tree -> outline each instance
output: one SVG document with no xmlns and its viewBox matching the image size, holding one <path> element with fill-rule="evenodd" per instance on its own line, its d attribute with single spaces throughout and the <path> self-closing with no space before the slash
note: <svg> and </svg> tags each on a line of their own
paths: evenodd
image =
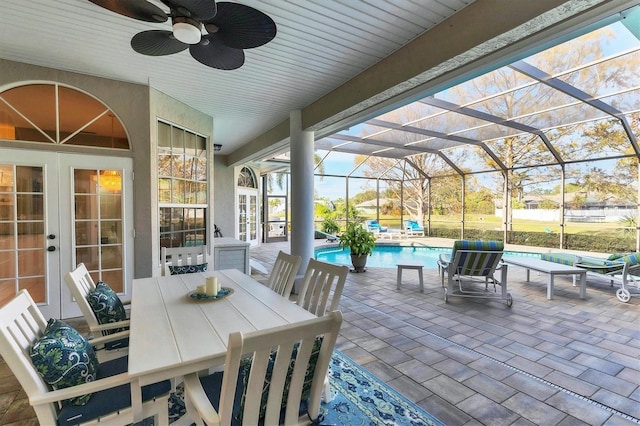
<svg viewBox="0 0 640 426">
<path fill-rule="evenodd" d="M 384 179 L 388 186 L 387 194 L 399 201 L 403 199 L 402 206 L 409 215 L 420 223 L 424 223 L 424 216 L 428 208 L 428 187 L 431 183 L 432 205 L 447 205 L 456 209 L 461 208 L 460 198 L 447 193 L 451 188 L 449 180 L 457 181 L 456 188 L 460 188 L 459 177 L 449 178 L 443 186 L 440 179 L 430 179 L 435 176 L 449 176 L 455 174 L 454 170 L 436 154 L 430 153 L 423 153 L 410 156 L 405 159 L 387 158 L 375 156 L 369 157 L 361 155 L 357 156 L 355 160 L 356 165 L 365 162 L 363 172 L 367 177 Z M 411 123 L 422 117 L 424 111 L 419 104 L 414 103 L 388 114 L 386 119 L 392 121 L 400 123 Z M 396 144 L 410 144 L 416 142 L 416 135 L 408 132 L 395 132 L 392 141 Z M 454 163 L 461 163 L 466 153 L 462 151 L 458 151 L 450 156 Z M 370 133 L 369 129 L 365 126 L 362 133 Z"/>
<path fill-rule="evenodd" d="M 351 203 L 352 201 L 356 205 L 366 201 L 375 200 L 378 196 L 376 190 L 367 190 L 356 194 L 352 197 L 351 198 Z"/>
<path fill-rule="evenodd" d="M 628 200 L 635 201 L 638 195 L 637 189 L 640 172 L 638 158 L 635 154 L 626 134 L 617 120 L 608 120 L 599 122 L 585 130 L 583 135 L 592 147 L 627 156 L 616 160 L 615 166 L 610 174 L 601 168 L 591 168 L 587 174 L 583 177 L 582 184 L 587 191 L 597 191 L 609 193 Z M 631 117 L 630 128 L 636 134 L 640 134 L 640 113 L 634 113 Z"/>
<path fill-rule="evenodd" d="M 532 84 L 530 78 L 510 67 L 504 67 L 457 86 L 448 93 L 448 98 L 454 103 L 467 104 L 470 99 L 483 99 L 480 105 L 471 107 L 496 116 L 510 119 L 540 129 L 547 129 L 544 134 L 563 160 L 583 159 L 586 152 L 590 158 L 606 158 L 613 147 L 621 147 L 625 150 L 631 149 L 630 143 L 617 120 L 585 121 L 585 117 L 593 113 L 593 108 L 584 104 L 571 105 L 573 100 L 549 85 L 540 83 Z M 497 139 L 491 134 L 492 128 L 477 131 L 477 139 L 490 141 L 488 145 L 506 167 L 503 178 L 507 183 L 507 202 L 522 200 L 527 187 L 558 180 L 558 169 L 547 167 L 534 167 L 541 164 L 551 164 L 557 161 L 540 136 L 528 133 L 518 134 Z M 605 57 L 606 42 L 615 36 L 609 29 L 601 29 L 528 58 L 526 62 L 552 75 L 572 68 L 579 64 Z M 579 72 L 567 73 L 559 77 L 565 82 L 597 96 L 609 90 L 614 92 L 628 85 L 626 81 L 635 81 L 633 75 L 640 66 L 639 55 L 627 55 L 607 61 L 607 67 L 591 66 L 582 68 Z M 606 174 L 592 170 L 583 177 L 579 168 L 573 168 L 573 176 L 565 177 L 585 181 L 590 185 L 612 188 L 614 183 Z M 488 165 L 496 166 L 492 160 L 487 160 Z M 506 210 L 510 215 L 512 210 L 510 204 Z M 511 216 L 504 218 L 511 225 Z M 630 167 L 622 167 L 618 169 L 629 171 Z"/>
</svg>

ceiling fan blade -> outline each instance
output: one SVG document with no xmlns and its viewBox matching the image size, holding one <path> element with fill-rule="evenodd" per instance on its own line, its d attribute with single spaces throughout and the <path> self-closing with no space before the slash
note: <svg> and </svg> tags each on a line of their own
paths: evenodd
<svg viewBox="0 0 640 426">
<path fill-rule="evenodd" d="M 245 56 L 242 50 L 229 47 L 224 44 L 217 38 L 215 34 L 208 34 L 204 36 L 199 44 L 191 45 L 189 47 L 191 55 L 199 62 L 210 67 L 223 70 L 231 70 L 239 68 L 244 64 Z"/>
<path fill-rule="evenodd" d="M 168 17 L 164 11 L 153 4 L 145 0 L 88 0 L 97 5 L 119 14 L 135 19 L 148 22 L 163 22 L 167 21 Z"/>
<path fill-rule="evenodd" d="M 172 10 L 174 10 L 180 14 L 180 16 L 185 16 L 197 20 L 202 21 L 213 18 L 216 15 L 217 9 L 215 0 L 160 0 Z"/>
<path fill-rule="evenodd" d="M 265 44 L 272 40 L 275 36 L 277 31 L 275 22 L 269 16 L 258 10 L 242 4 L 229 2 L 220 2 L 217 4 L 218 12 L 215 17 L 209 19 L 204 22 L 205 28 L 209 33 L 215 33 L 226 46 L 237 49 L 245 49 L 257 47 Z"/>
<path fill-rule="evenodd" d="M 141 32 L 133 36 L 131 43 L 132 48 L 139 53 L 151 56 L 162 56 L 177 53 L 186 49 L 189 45 L 176 39 L 170 31 L 155 30 Z"/>
</svg>

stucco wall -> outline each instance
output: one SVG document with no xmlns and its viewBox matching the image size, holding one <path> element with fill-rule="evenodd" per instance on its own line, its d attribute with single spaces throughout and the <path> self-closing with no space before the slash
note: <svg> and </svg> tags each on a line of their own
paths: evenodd
<svg viewBox="0 0 640 426">
<path fill-rule="evenodd" d="M 221 230 L 224 236 L 234 238 L 235 236 L 235 190 L 236 184 L 235 180 L 234 167 L 229 167 L 225 165 L 226 159 L 222 156 L 217 155 L 214 159 L 214 178 L 216 190 L 214 190 L 214 204 L 215 222 Z"/>
</svg>

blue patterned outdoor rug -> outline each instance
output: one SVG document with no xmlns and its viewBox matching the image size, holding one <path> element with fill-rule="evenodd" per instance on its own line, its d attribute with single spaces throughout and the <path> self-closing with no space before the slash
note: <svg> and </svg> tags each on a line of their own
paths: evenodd
<svg viewBox="0 0 640 426">
<path fill-rule="evenodd" d="M 439 420 L 409 400 L 339 351 L 335 350 L 332 357 L 330 369 L 330 388 L 334 399 L 321 405 L 324 416 L 322 424 L 349 425 L 395 425 L 399 426 L 410 425 L 444 425 Z"/>
<path fill-rule="evenodd" d="M 358 364 L 336 349 L 332 356 L 330 367 L 330 390 L 333 398 L 330 402 L 322 403 L 321 408 L 322 417 L 318 425 L 355 426 L 378 426 L 382 425 L 405 426 L 443 426 L 444 424 L 427 412 L 390 387 Z M 185 414 L 182 388 L 180 384 L 169 400 L 170 423 Z"/>
</svg>

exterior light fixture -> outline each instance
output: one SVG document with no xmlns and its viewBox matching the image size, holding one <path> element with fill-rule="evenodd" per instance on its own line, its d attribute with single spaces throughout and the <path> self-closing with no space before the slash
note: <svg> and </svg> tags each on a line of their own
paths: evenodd
<svg viewBox="0 0 640 426">
<path fill-rule="evenodd" d="M 114 170 L 101 170 L 99 178 L 99 186 L 103 189 L 112 192 L 116 192 L 122 190 L 122 177 L 120 171 Z M 98 176 L 95 175 L 91 178 L 95 181 L 98 181 Z"/>
</svg>

